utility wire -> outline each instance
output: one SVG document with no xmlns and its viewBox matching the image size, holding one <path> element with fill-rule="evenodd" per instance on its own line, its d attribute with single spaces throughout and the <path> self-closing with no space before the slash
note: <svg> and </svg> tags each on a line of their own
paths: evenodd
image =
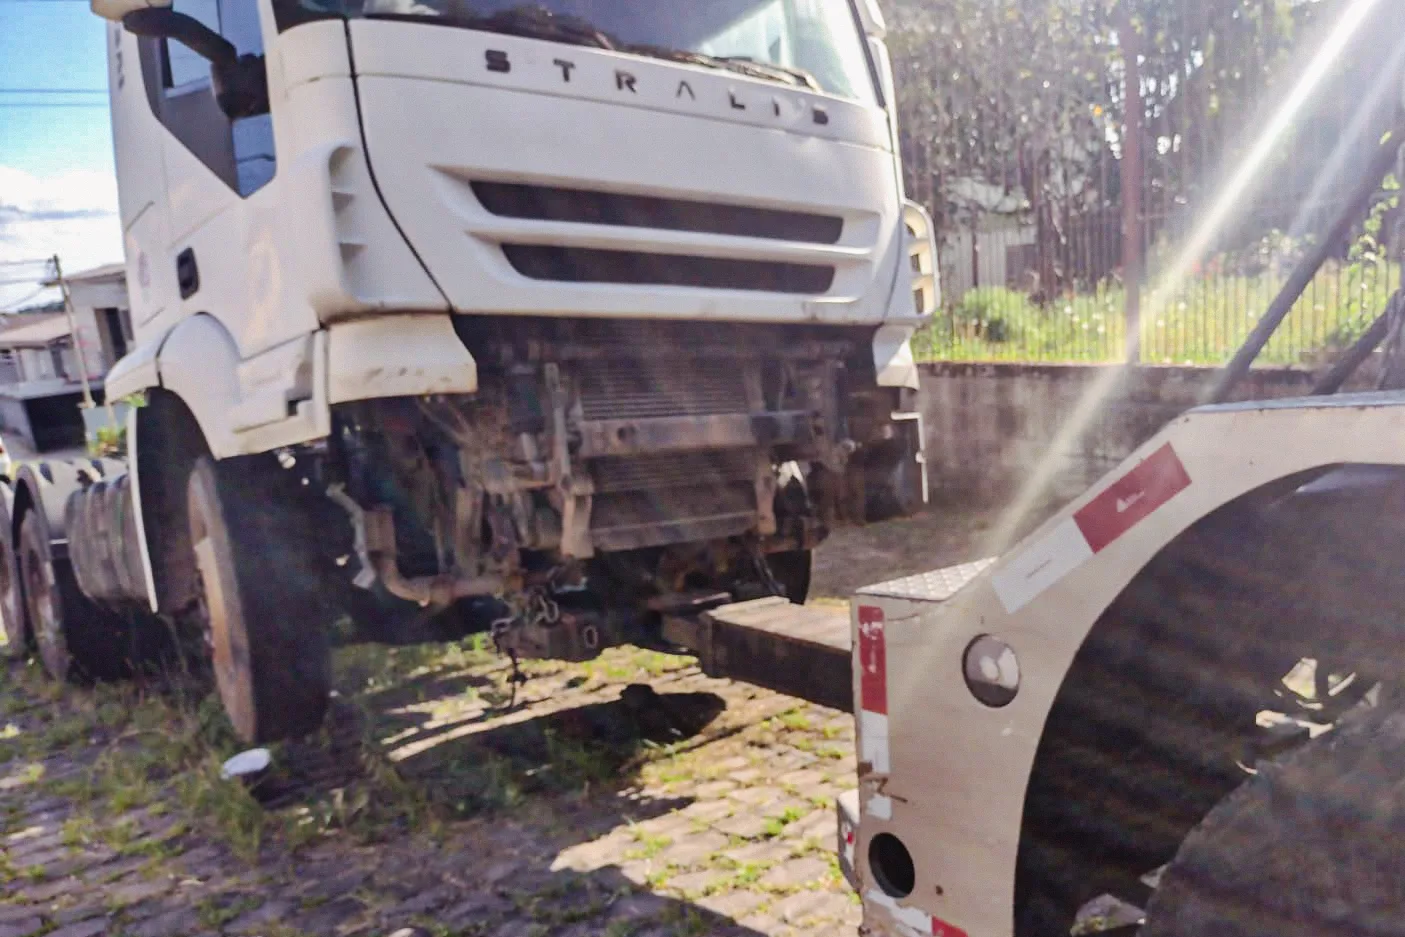
<svg viewBox="0 0 1405 937">
<path fill-rule="evenodd" d="M 22 102 L 0 101 L 0 108 L 30 108 L 34 109 L 55 108 L 104 108 L 108 107 L 108 102 L 71 102 L 67 101 L 59 102 Z"/>
<path fill-rule="evenodd" d="M 0 88 L 0 94 L 35 94 L 39 95 L 62 94 L 107 94 L 107 89 L 49 88 Z"/>
<path fill-rule="evenodd" d="M 42 287 L 20 299 L 7 304 L 0 308 L 0 311 L 9 312 L 14 311 L 18 307 L 30 302 L 37 298 L 42 294 L 53 288 L 51 287 Z"/>
</svg>

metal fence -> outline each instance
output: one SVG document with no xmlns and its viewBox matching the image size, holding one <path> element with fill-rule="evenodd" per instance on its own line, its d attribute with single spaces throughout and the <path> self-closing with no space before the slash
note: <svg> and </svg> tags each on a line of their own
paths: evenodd
<svg viewBox="0 0 1405 937">
<path fill-rule="evenodd" d="M 1405 72 L 1405 47 L 1389 29 L 1362 29 L 1331 69 L 1331 73 L 1245 189 L 1235 192 L 1232 209 L 1194 256 L 1186 256 L 1190 235 L 1222 206 L 1226 179 L 1249 160 L 1272 114 L 1292 95 L 1295 81 L 1322 34 L 1303 32 L 1301 52 L 1283 57 L 1279 76 L 1255 77 L 1234 119 L 1237 128 L 1196 149 L 1174 97 L 1145 105 L 1139 158 L 1124 162 L 1122 148 L 1094 138 L 1060 142 L 1072 154 L 1099 153 L 1056 187 L 1033 188 L 1020 163 L 963 169 L 977 175 L 953 179 L 933 154 L 941 141 L 905 140 L 911 197 L 927 202 L 936 218 L 944 301 L 933 322 L 915 337 L 915 351 L 927 359 L 1119 362 L 1127 360 L 1129 310 L 1139 310 L 1139 363 L 1222 365 L 1240 345 L 1303 257 L 1317 247 L 1360 184 L 1385 129 L 1401 126 L 1400 89 Z M 1359 213 L 1257 360 L 1259 364 L 1314 367 L 1362 334 L 1401 283 L 1402 217 L 1395 180 L 1389 177 L 1371 204 Z M 1405 5 L 1381 5 L 1382 24 L 1405 22 Z M 1128 282 L 1126 258 L 1132 255 L 1134 279 Z M 1129 220 L 1125 199 L 1136 199 Z"/>
<path fill-rule="evenodd" d="M 981 217 L 963 229 L 944 233 L 939 248 L 944 302 L 933 323 L 915 338 L 920 356 L 936 359 L 1125 362 L 1127 291 L 1123 276 L 1120 209 L 1108 208 L 1071 221 L 1043 244 L 1033 221 L 1019 215 Z M 1241 245 L 1196 257 L 1173 283 L 1164 278 L 1185 235 L 1169 215 L 1142 218 L 1143 250 L 1147 272 L 1139 286 L 1141 312 L 1140 361 L 1149 364 L 1222 364 L 1244 340 L 1314 239 L 1310 234 L 1292 237 L 1271 229 Z M 1402 281 L 1398 252 L 1390 250 L 1393 194 L 1383 192 L 1374 216 L 1365 215 L 1316 275 L 1258 360 L 1262 364 L 1313 367 L 1362 333 Z"/>
</svg>

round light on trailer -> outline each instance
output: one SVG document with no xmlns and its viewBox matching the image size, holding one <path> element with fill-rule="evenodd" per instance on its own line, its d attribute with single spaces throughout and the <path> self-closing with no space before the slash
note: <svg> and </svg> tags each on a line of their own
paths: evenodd
<svg viewBox="0 0 1405 937">
<path fill-rule="evenodd" d="M 966 684 L 976 699 L 985 705 L 996 708 L 1008 705 L 1017 695 L 1020 684 L 1020 673 L 1019 664 L 1013 649 L 1006 643 L 990 635 L 982 635 L 971 642 L 964 655 L 963 670 Z"/>
</svg>

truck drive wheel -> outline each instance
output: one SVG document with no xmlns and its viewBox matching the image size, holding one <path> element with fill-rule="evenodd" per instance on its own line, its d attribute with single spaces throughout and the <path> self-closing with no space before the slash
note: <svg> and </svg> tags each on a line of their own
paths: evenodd
<svg viewBox="0 0 1405 937">
<path fill-rule="evenodd" d="M 33 638 L 45 670 L 54 680 L 65 681 L 80 679 L 107 680 L 127 676 L 132 666 L 130 642 L 122 621 L 94 604 L 81 593 L 69 563 L 53 556 L 49 540 L 36 510 L 30 510 L 22 521 L 17 549 L 20 586 Z"/>
<path fill-rule="evenodd" d="M 809 594 L 812 571 L 812 550 L 795 550 L 770 554 L 766 558 L 766 562 L 775 580 L 782 588 L 786 597 L 794 604 L 804 604 Z"/>
<path fill-rule="evenodd" d="M 1151 900 L 1141 937 L 1395 937 L 1405 934 L 1405 880 L 1399 869 L 1400 834 L 1405 828 L 1405 714 L 1396 702 L 1347 715 L 1337 728 L 1273 762 L 1259 765 L 1258 774 L 1221 802 L 1185 840 Z"/>
<path fill-rule="evenodd" d="M 0 481 L 0 642 L 0 658 L 16 659 L 23 656 L 30 648 L 29 636 L 25 624 L 25 615 L 20 599 L 15 545 L 11 536 L 11 515 L 13 504 L 13 490 L 7 481 Z"/>
<path fill-rule="evenodd" d="M 217 688 L 226 711 L 239 737 L 248 743 L 262 743 L 306 734 L 321 726 L 330 690 L 329 638 L 310 550 L 301 547 L 307 532 L 291 508 L 291 491 L 274 464 L 252 457 L 217 462 L 202 456 L 193 467 L 188 484 L 188 514 L 200 593 L 200 613 L 210 651 Z"/>
</svg>

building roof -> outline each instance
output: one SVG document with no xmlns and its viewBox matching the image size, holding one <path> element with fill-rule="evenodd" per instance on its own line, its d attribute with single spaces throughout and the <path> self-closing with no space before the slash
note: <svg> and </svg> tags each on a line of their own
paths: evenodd
<svg viewBox="0 0 1405 937">
<path fill-rule="evenodd" d="M 125 282 L 125 263 L 113 263 L 74 273 L 65 274 L 65 279 L 71 283 L 93 283 L 108 282 L 121 283 Z M 44 286 L 57 286 L 57 279 L 51 279 L 44 282 Z"/>
<path fill-rule="evenodd" d="M 84 391 L 82 383 L 61 378 L 46 378 L 9 385 L 0 385 L 0 399 L 33 400 L 71 394 L 80 394 Z M 89 386 L 94 392 L 102 389 L 103 383 L 101 379 L 90 379 Z"/>
<path fill-rule="evenodd" d="M 66 313 L 46 313 L 17 315 L 6 317 L 9 321 L 0 326 L 0 349 L 27 347 L 45 347 L 54 342 L 71 335 Z"/>
</svg>

